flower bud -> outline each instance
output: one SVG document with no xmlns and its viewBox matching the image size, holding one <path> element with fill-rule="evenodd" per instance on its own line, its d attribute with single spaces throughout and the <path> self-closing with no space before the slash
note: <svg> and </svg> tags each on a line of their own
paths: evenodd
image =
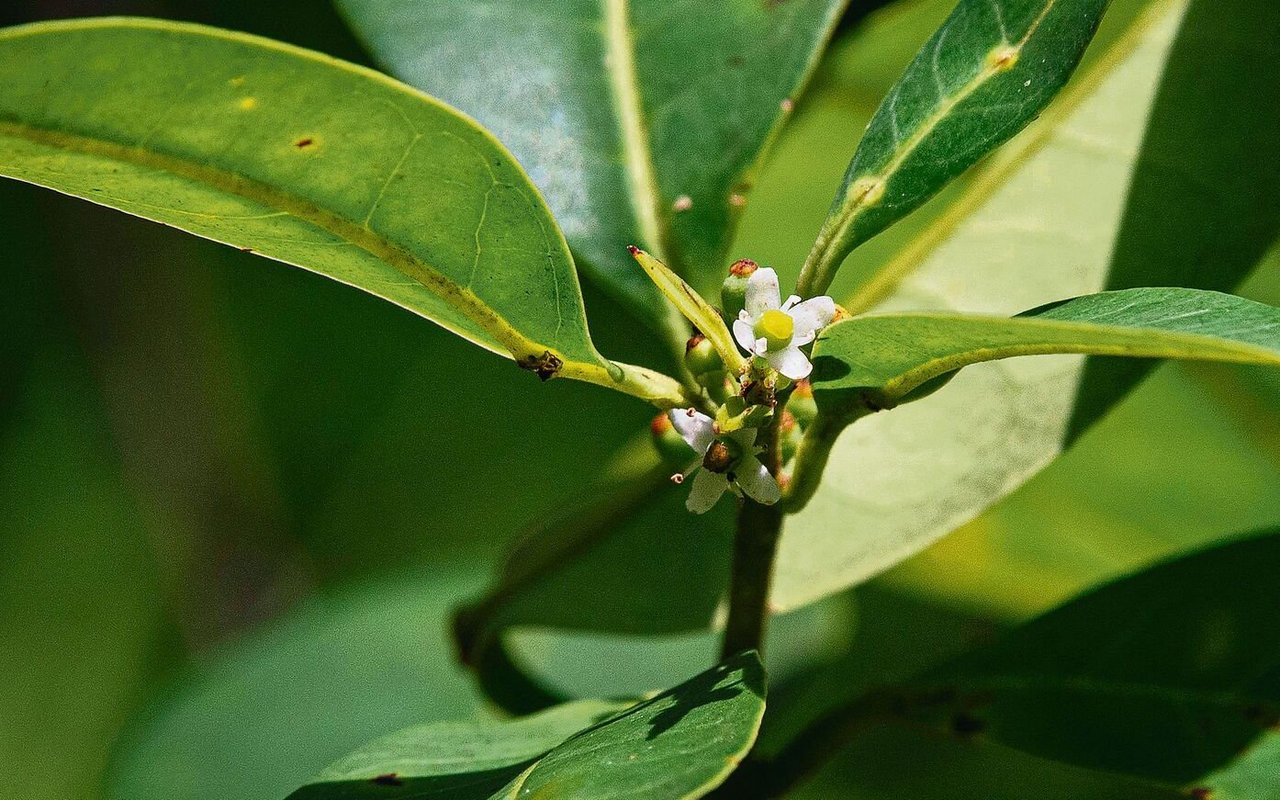
<svg viewBox="0 0 1280 800">
<path fill-rule="evenodd" d="M 701 381 L 703 376 L 714 375 L 717 379 L 726 371 L 723 361 L 710 340 L 701 334 L 697 334 L 688 340 L 686 345 L 685 362 L 690 372 Z"/>
<path fill-rule="evenodd" d="M 807 427 L 813 422 L 817 415 L 817 408 L 813 397 L 812 386 L 808 380 L 802 380 L 797 382 L 785 409 L 792 414 L 801 427 Z"/>
<path fill-rule="evenodd" d="M 686 466 L 695 456 L 693 449 L 689 446 L 675 429 L 668 415 L 664 413 L 655 417 L 651 424 L 651 431 L 655 448 L 664 462 L 668 464 Z"/>
<path fill-rule="evenodd" d="M 721 304 L 725 318 L 730 324 L 737 319 L 745 305 L 746 289 L 749 277 L 757 270 L 758 266 L 755 262 L 748 259 L 741 259 L 730 266 L 728 275 L 721 288 Z"/>
</svg>

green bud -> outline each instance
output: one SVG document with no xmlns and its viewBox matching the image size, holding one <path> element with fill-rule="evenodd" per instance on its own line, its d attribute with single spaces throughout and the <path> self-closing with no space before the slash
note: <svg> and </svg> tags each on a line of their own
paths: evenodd
<svg viewBox="0 0 1280 800">
<path fill-rule="evenodd" d="M 812 387 L 808 380 L 798 381 L 785 409 L 793 415 L 801 427 L 808 427 L 817 416 L 817 407 L 813 397 Z"/>
<path fill-rule="evenodd" d="M 701 334 L 697 334 L 688 340 L 686 345 L 685 362 L 690 372 L 701 380 L 704 375 L 721 375 L 726 371 L 723 361 L 710 340 Z"/>
<path fill-rule="evenodd" d="M 673 465 L 685 466 L 691 461 L 695 454 L 693 450 L 684 440 L 675 429 L 668 415 L 664 413 L 657 416 L 652 420 L 651 431 L 655 448 L 664 462 Z"/>
<path fill-rule="evenodd" d="M 730 266 L 728 275 L 721 288 L 721 304 L 726 321 L 730 324 L 738 318 L 740 312 L 744 309 L 747 283 L 749 278 L 758 268 L 756 262 L 746 259 L 741 259 Z"/>
</svg>

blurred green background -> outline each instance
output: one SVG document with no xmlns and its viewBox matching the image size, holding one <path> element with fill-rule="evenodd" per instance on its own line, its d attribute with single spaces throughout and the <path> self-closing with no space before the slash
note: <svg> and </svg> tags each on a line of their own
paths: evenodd
<svg viewBox="0 0 1280 800">
<path fill-rule="evenodd" d="M 413 723 L 485 713 L 482 699 L 453 661 L 445 627 L 449 609 L 482 588 L 501 553 L 523 526 L 549 512 L 650 416 L 645 406 L 592 387 L 564 382 L 546 384 L 396 308 L 333 282 L 44 191 L 4 181 L 0 186 L 0 228 L 6 280 L 0 298 L 0 763 L 6 766 L 0 799 L 63 800 L 109 796 L 126 800 L 278 798 L 338 755 L 369 738 Z M 1060 462 L 975 522 L 873 583 L 861 605 L 898 621 L 894 642 L 880 645 L 887 672 L 906 669 L 1023 619 L 1106 577 L 1235 532 L 1280 522 L 1280 379 L 1257 370 L 1166 364 Z M 858 132 L 905 61 L 949 9 L 947 0 L 902 0 L 860 24 L 871 3 L 856 6 L 754 194 L 735 254 L 794 269 L 817 230 Z M 367 60 L 331 8 L 321 2 L 12 0 L 0 12 L 0 24 L 91 14 L 148 14 L 252 31 L 362 62 Z M 705 636 L 649 643 L 543 635 L 529 639 L 530 658 L 550 669 L 581 665 L 580 687 L 626 662 L 633 683 L 680 674 L 712 651 Z M 644 358 L 640 328 L 588 287 L 587 302 L 602 351 L 626 361 Z M 828 639 L 832 659 L 853 637 L 849 598 L 838 598 L 790 624 L 793 637 Z M 1243 290 L 1249 297 L 1280 305 L 1280 272 L 1273 257 Z M 851 274 L 893 250 L 895 238 L 872 244 Z M 918 774 L 952 768 L 941 751 Z M 900 235 L 948 201 L 945 195 Z M 1118 3 L 1121 18 L 1142 4 Z"/>
</svg>

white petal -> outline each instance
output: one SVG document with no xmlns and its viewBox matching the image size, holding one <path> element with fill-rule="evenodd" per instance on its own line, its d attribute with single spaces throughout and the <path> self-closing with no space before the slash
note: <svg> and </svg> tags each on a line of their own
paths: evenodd
<svg viewBox="0 0 1280 800">
<path fill-rule="evenodd" d="M 744 457 L 738 466 L 734 474 L 736 483 L 749 497 L 759 503 L 770 505 L 777 503 L 781 496 L 780 488 L 774 478 L 760 461 L 752 457 Z"/>
<path fill-rule="evenodd" d="M 780 373 L 793 380 L 800 380 L 808 377 L 812 369 L 812 365 L 808 359 L 798 347 L 793 345 L 781 350 L 768 353 L 765 357 L 770 365 Z"/>
<path fill-rule="evenodd" d="M 702 514 L 712 508 L 729 487 L 728 479 L 723 475 L 703 468 L 698 470 L 694 477 L 686 505 L 689 511 L 696 514 Z"/>
<path fill-rule="evenodd" d="M 693 409 L 672 409 L 669 413 L 673 426 L 685 441 L 700 455 L 705 454 L 714 440 L 713 419 Z"/>
<path fill-rule="evenodd" d="M 771 268 L 759 268 L 748 279 L 745 295 L 744 308 L 752 319 L 758 319 L 764 311 L 779 308 L 780 300 L 779 280 L 776 271 Z"/>
<path fill-rule="evenodd" d="M 765 355 L 768 350 L 768 344 L 767 339 L 762 337 L 756 340 L 754 344 L 754 348 L 752 352 L 756 355 Z"/>
<path fill-rule="evenodd" d="M 788 311 L 801 302 L 801 298 L 797 295 L 792 294 L 783 303 L 780 310 Z"/>
<path fill-rule="evenodd" d="M 802 339 L 806 342 L 811 341 L 816 332 L 830 324 L 836 313 L 834 301 L 828 296 L 819 296 L 807 300 L 793 308 L 790 312 L 795 324 L 795 339 Z"/>
<path fill-rule="evenodd" d="M 755 342 L 752 322 L 740 318 L 733 322 L 733 333 L 738 344 L 745 350 L 750 353 L 755 353 L 754 347 Z"/>
</svg>

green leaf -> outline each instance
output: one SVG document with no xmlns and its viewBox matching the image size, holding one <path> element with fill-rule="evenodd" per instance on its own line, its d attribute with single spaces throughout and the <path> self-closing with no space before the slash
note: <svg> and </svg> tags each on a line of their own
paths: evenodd
<svg viewBox="0 0 1280 800">
<path fill-rule="evenodd" d="M 728 371 L 735 374 L 740 372 L 745 365 L 745 361 L 720 313 L 682 279 L 660 261 L 644 251 L 633 247 L 631 253 L 658 289 L 696 329 L 712 343 Z"/>
<path fill-rule="evenodd" d="M 1233 137 L 1198 137 L 1195 132 L 1229 115 L 1249 142 L 1280 127 L 1280 106 L 1251 104 L 1248 113 L 1227 110 L 1217 100 L 1247 90 L 1225 84 L 1242 82 L 1263 93 L 1266 74 L 1280 68 L 1280 41 L 1260 33 L 1262 27 L 1238 25 L 1254 11 L 1224 12 L 1220 3 L 1157 2 L 1124 39 L 1034 126 L 1001 152 L 964 197 L 896 261 L 884 266 L 885 282 L 877 281 L 846 305 L 859 312 L 894 291 L 875 308 L 880 312 L 932 309 L 1007 315 L 1065 298 L 1134 285 L 1162 285 L 1167 275 L 1193 286 L 1233 285 L 1251 270 L 1280 230 L 1280 149 L 1264 147 L 1230 167 L 1232 191 L 1245 192 L 1257 206 L 1241 219 L 1239 203 L 1203 203 L 1193 194 L 1144 192 L 1141 205 L 1132 205 L 1132 188 L 1155 163 L 1139 159 L 1144 141 L 1158 135 L 1172 160 L 1160 162 L 1161 173 L 1178 170 L 1211 188 L 1200 160 L 1205 149 L 1231 151 L 1237 147 Z M 816 497 L 798 514 L 788 519 L 780 547 L 773 602 L 788 609 L 863 580 L 916 553 L 1002 499 L 1058 456 L 1079 430 L 1074 422 L 1082 376 L 1078 357 L 1002 360 L 960 372 L 944 390 L 923 401 L 866 419 L 839 437 Z M 1196 230 L 1227 230 L 1251 244 L 1218 251 L 1190 245 L 1149 260 L 1117 277 L 1114 254 L 1125 249 L 1115 238 L 1155 221 L 1166 207 L 1183 214 L 1184 204 L 1194 204 L 1203 218 Z M 1228 51 L 1247 52 L 1251 69 L 1228 74 L 1212 69 L 1186 86 L 1188 72 Z M 1280 6 L 1266 5 L 1266 18 L 1280 24 Z M 1176 152 L 1164 140 L 1182 138 Z"/>
<path fill-rule="evenodd" d="M 741 207 L 754 183 L 761 155 L 776 133 L 838 19 L 845 0 L 798 0 L 720 4 L 658 0 L 568 0 L 553 5 L 502 2 L 426 3 L 401 0 L 340 0 L 339 5 L 376 57 L 396 75 L 471 114 L 508 144 L 541 188 L 574 249 L 591 275 L 640 315 L 684 340 L 683 327 L 629 259 L 624 246 L 634 243 L 654 254 L 707 296 L 713 292 L 728 265 L 727 254 Z"/>
<path fill-rule="evenodd" d="M 991 800 L 1188 800 L 1187 795 L 1176 789 L 1154 785 L 1128 777 L 1088 770 L 1039 758 L 983 740 L 961 741 L 939 736 L 936 732 L 897 725 L 864 729 L 850 746 L 834 753 L 829 765 L 812 779 L 785 796 L 794 800 L 829 800 L 833 798 L 855 798 L 859 800 L 956 800 L 963 797 Z"/>
<path fill-rule="evenodd" d="M 343 759 L 291 797 L 297 799 L 445 796 L 478 800 L 540 796 L 588 800 L 616 797 L 664 799 L 700 797 L 720 784 L 748 752 L 755 739 L 764 710 L 764 671 L 755 653 L 749 651 L 662 694 L 632 707 L 595 701 L 563 705 L 537 715 L 505 723 L 471 724 L 446 723 L 410 729 L 372 744 Z"/>
<path fill-rule="evenodd" d="M 925 202 L 948 182 L 1032 121 L 1066 83 L 1098 26 L 1109 0 L 962 0 L 941 28 L 935 33 L 890 92 L 863 135 L 829 215 L 800 276 L 797 291 L 805 297 L 825 293 L 841 263 L 850 251 Z"/>
<path fill-rule="evenodd" d="M 1187 3 L 1159 1 L 1142 13 L 1138 3 L 1127 3 L 1128 18 L 1109 13 L 1100 36 L 1114 43 L 1035 125 L 995 155 L 936 221 L 845 305 L 858 311 L 939 309 L 1006 316 L 1050 302 L 1107 289 L 1115 241 L 1128 210 L 1130 182 L 1154 165 L 1137 160 L 1145 137 L 1187 130 L 1189 116 L 1206 125 L 1228 114 L 1215 100 L 1247 89 L 1222 90 L 1216 69 L 1191 90 L 1160 82 L 1210 58 L 1208 41 L 1234 36 L 1244 15 L 1222 17 L 1213 3 L 1196 2 L 1190 10 L 1196 30 L 1173 41 Z M 820 490 L 803 512 L 788 517 L 780 545 L 772 604 L 785 612 L 857 584 L 918 552 L 1003 499 L 1059 455 L 1070 440 L 1081 362 L 1074 356 L 1003 360 L 961 371 L 943 393 L 864 420 L 839 437 Z M 604 522 L 572 533 L 576 545 L 544 549 L 533 539 L 516 560 L 543 550 L 537 583 L 505 587 L 486 599 L 485 615 L 495 628 L 526 624 L 631 632 L 671 632 L 692 624 L 713 625 L 730 543 L 726 520 L 699 519 L 677 513 L 678 493 L 666 488 L 657 503 L 671 505 L 660 521 L 621 510 Z M 1280 149 L 1264 148 L 1232 167 L 1233 187 L 1252 182 L 1255 207 L 1245 219 L 1220 213 L 1218 202 L 1200 206 L 1206 228 L 1235 231 L 1256 246 L 1276 233 L 1279 169 L 1256 170 L 1255 164 L 1280 158 Z M 1209 251 L 1187 246 L 1125 277 L 1125 282 L 1160 286 L 1168 273 L 1191 285 L 1233 285 L 1257 264 L 1248 248 Z M 1189 139 L 1163 167 L 1197 175 L 1204 149 L 1232 149 L 1234 139 Z M 1280 126 L 1280 106 L 1253 104 L 1249 114 L 1231 112 L 1242 136 L 1261 137 Z M 826 153 L 828 139 L 798 123 L 788 153 Z M 1248 48 L 1252 64 L 1280 63 L 1277 41 L 1265 38 Z M 690 580 L 684 562 L 651 558 L 676 546 L 706 573 L 700 580 Z M 1263 93 L 1268 70 L 1251 69 L 1230 78 Z M 1148 196 L 1133 217 L 1157 218 L 1162 207 Z M 820 101 L 841 106 L 853 90 L 843 85 Z M 1194 194 L 1165 195 L 1165 205 L 1197 202 Z M 1183 97 L 1178 105 L 1154 102 L 1156 95 Z M 1128 30 L 1107 27 L 1137 16 Z"/>
<path fill-rule="evenodd" d="M 1280 531 L 1272 530 L 1171 561 L 1098 589 L 1013 632 L 1001 642 L 973 654 L 934 675 L 932 685 L 952 689 L 949 697 L 923 690 L 916 696 L 944 697 L 941 703 L 922 703 L 912 712 L 924 720 L 964 713 L 986 738 L 1051 759 L 1210 791 L 1205 796 L 1235 800 L 1264 800 L 1280 793 L 1280 772 L 1265 767 L 1280 762 L 1280 735 L 1273 729 L 1280 717 L 1280 630 L 1273 623 L 1274 608 L 1280 607 L 1280 587 L 1274 579 L 1280 564 Z"/>
<path fill-rule="evenodd" d="M 28 181 L 307 268 L 390 300 L 544 376 L 560 374 L 679 404 L 670 379 L 604 362 L 590 342 L 573 262 L 552 217 L 519 165 L 491 135 L 453 109 L 371 71 L 272 41 L 197 26 L 148 20 L 102 19 L 28 25 L 0 31 L 0 174 Z"/>
<path fill-rule="evenodd" d="M 836 416 L 894 407 L 930 382 L 971 364 L 1018 356 L 1072 353 L 1280 365 L 1280 309 L 1231 295 L 1190 289 L 1165 288 L 1120 290 L 1081 297 L 1037 309 L 1011 319 L 986 316 L 925 312 L 855 318 L 829 327 L 814 346 L 814 394 L 822 412 Z"/>
<path fill-rule="evenodd" d="M 627 703 L 590 700 L 564 704 L 536 714 L 508 721 L 438 722 L 408 728 L 364 745 L 328 767 L 307 785 L 289 796 L 294 799 L 343 797 L 430 797 L 487 798 L 504 795 L 503 789 L 532 763 L 578 733 L 627 709 Z"/>
<path fill-rule="evenodd" d="M 429 572 L 416 571 L 391 579 L 315 596 L 286 616 L 208 655 L 206 661 L 178 674 L 137 711 L 129 730 L 117 741 L 105 795 L 112 800 L 144 798 L 181 798 L 185 800 L 277 800 L 350 750 L 375 737 L 424 721 L 481 716 L 484 702 L 454 658 L 440 621 L 453 603 L 476 585 L 479 577 L 474 570 L 441 570 L 438 566 Z"/>
</svg>

